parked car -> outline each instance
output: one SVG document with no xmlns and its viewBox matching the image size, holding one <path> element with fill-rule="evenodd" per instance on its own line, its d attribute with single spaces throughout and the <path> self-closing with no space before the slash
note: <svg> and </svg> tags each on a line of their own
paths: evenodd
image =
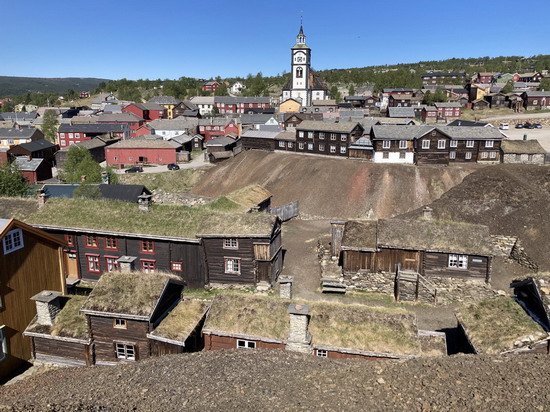
<svg viewBox="0 0 550 412">
<path fill-rule="evenodd" d="M 499 128 L 499 129 L 504 130 L 508 130 L 509 128 L 509 124 L 507 123 L 500 123 Z"/>
<path fill-rule="evenodd" d="M 134 166 L 125 170 L 125 173 L 134 173 L 143 172 L 143 168 L 140 166 Z"/>
<path fill-rule="evenodd" d="M 168 170 L 180 170 L 180 169 L 179 165 L 175 164 L 176 163 L 172 163 L 167 165 Z"/>
<path fill-rule="evenodd" d="M 517 129 L 521 129 L 523 128 L 523 124 L 521 123 L 517 123 L 519 124 L 516 124 L 515 128 Z"/>
<path fill-rule="evenodd" d="M 523 128 L 529 129 L 533 129 L 535 128 L 534 124 L 529 123 L 531 122 L 526 122 L 525 124 L 524 122 Z"/>
<path fill-rule="evenodd" d="M 536 129 L 540 129 L 542 128 L 542 124 L 538 123 L 534 123 L 533 125 Z"/>
</svg>

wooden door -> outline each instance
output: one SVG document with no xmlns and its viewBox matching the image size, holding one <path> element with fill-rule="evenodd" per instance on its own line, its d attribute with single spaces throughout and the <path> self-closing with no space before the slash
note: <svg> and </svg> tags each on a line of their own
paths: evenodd
<svg viewBox="0 0 550 412">
<path fill-rule="evenodd" d="M 66 277 L 75 279 L 79 279 L 78 261 L 76 253 L 72 252 L 64 252 L 65 263 Z"/>
</svg>

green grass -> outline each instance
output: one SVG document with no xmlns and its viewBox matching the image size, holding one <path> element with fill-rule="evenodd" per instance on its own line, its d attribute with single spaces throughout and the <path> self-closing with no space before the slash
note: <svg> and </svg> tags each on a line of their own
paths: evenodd
<svg viewBox="0 0 550 412">
<path fill-rule="evenodd" d="M 226 197 L 222 196 L 217 198 L 213 201 L 203 206 L 210 209 L 214 211 L 229 212 L 239 211 L 241 208 L 240 206 Z"/>
<path fill-rule="evenodd" d="M 140 184 L 145 186 L 150 190 L 158 190 L 170 193 L 175 193 L 188 192 L 194 187 L 205 172 L 205 170 L 197 169 L 183 169 L 185 170 L 170 171 L 158 173 L 147 173 L 125 174 L 119 175 L 119 180 L 121 184 Z"/>
</svg>

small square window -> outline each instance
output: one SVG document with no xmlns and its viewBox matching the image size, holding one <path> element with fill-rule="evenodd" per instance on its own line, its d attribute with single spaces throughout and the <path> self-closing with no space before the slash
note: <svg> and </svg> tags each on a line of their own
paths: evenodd
<svg viewBox="0 0 550 412">
<path fill-rule="evenodd" d="M 406 153 L 404 152 L 399 152 L 399 158 L 401 159 L 405 159 L 406 157 Z"/>
<path fill-rule="evenodd" d="M 328 351 L 326 350 L 317 349 L 316 352 L 316 356 L 319 357 L 327 358 L 328 356 Z"/>
<path fill-rule="evenodd" d="M 8 232 L 4 237 L 3 242 L 3 246 L 4 254 L 8 254 L 23 248 L 24 247 L 23 238 L 23 234 L 21 229 L 15 229 Z"/>
<path fill-rule="evenodd" d="M 224 249 L 238 249 L 238 239 L 234 238 L 227 238 L 229 239 L 224 239 L 223 246 Z"/>
<path fill-rule="evenodd" d="M 389 159 L 389 152 L 383 152 L 383 159 Z"/>
<path fill-rule="evenodd" d="M 336 153 L 336 146 L 334 145 L 330 145 L 330 153 Z"/>
<path fill-rule="evenodd" d="M 127 329 L 127 323 L 125 319 L 117 318 L 116 317 L 113 321 L 113 327 L 119 329 Z"/>
<path fill-rule="evenodd" d="M 147 253 L 153 253 L 154 251 L 154 241 L 150 240 L 142 240 L 141 243 L 141 251 Z"/>
<path fill-rule="evenodd" d="M 281 148 L 285 148 L 285 142 L 283 141 L 279 141 L 279 147 Z"/>
<path fill-rule="evenodd" d="M 100 272 L 100 270 L 99 255 L 86 255 L 88 270 L 89 272 L 98 273 Z"/>
<path fill-rule="evenodd" d="M 236 345 L 237 348 L 240 349 L 255 349 L 256 347 L 256 342 L 247 340 L 238 339 Z"/>
<path fill-rule="evenodd" d="M 298 146 L 299 149 L 302 150 L 304 149 L 304 143 L 302 143 L 300 142 Z"/>
<path fill-rule="evenodd" d="M 319 151 L 325 151 L 325 144 L 321 143 L 320 145 L 319 143 Z"/>
<path fill-rule="evenodd" d="M 156 261 L 154 260 L 143 260 L 142 258 L 141 263 L 141 268 L 143 272 L 148 273 L 155 271 L 156 267 Z"/>
<path fill-rule="evenodd" d="M 180 261 L 176 262 L 174 261 L 172 262 L 171 263 L 171 270 L 177 272 L 182 272 L 183 268 L 183 263 Z"/>
<path fill-rule="evenodd" d="M 452 159 L 456 159 L 456 151 L 451 151 L 449 154 L 449 158 Z"/>
<path fill-rule="evenodd" d="M 344 146 L 341 146 L 340 149 L 340 154 L 345 154 L 347 150 L 348 149 Z"/>
<path fill-rule="evenodd" d="M 105 258 L 106 262 L 106 266 L 107 272 L 112 272 L 118 270 L 118 257 L 112 256 L 106 256 Z"/>
<path fill-rule="evenodd" d="M 225 273 L 232 274 L 240 274 L 241 272 L 241 268 L 240 259 L 236 258 L 226 258 L 224 259 L 225 263 Z"/>
<path fill-rule="evenodd" d="M 323 132 L 319 132 L 319 139 L 321 139 L 321 140 L 325 138 L 325 133 Z"/>
<path fill-rule="evenodd" d="M 481 152 L 481 159 L 487 159 L 488 157 L 488 152 Z"/>
<path fill-rule="evenodd" d="M 98 240 L 97 236 L 86 236 L 86 246 L 92 248 L 97 248 L 98 246 Z"/>
<path fill-rule="evenodd" d="M 72 235 L 65 235 L 65 239 L 67 243 L 68 246 L 74 246 L 74 236 Z"/>
<path fill-rule="evenodd" d="M 313 143 L 308 143 L 308 150 L 311 150 L 309 151 L 313 150 L 314 146 Z"/>
<path fill-rule="evenodd" d="M 487 140 L 485 143 L 485 147 L 488 148 L 492 148 L 494 145 L 494 141 L 492 140 Z"/>
<path fill-rule="evenodd" d="M 347 140 L 347 135 L 345 134 L 341 134 L 341 138 L 340 136 L 342 142 L 348 141 Z"/>
<path fill-rule="evenodd" d="M 115 345 L 116 357 L 119 359 L 132 360 L 136 360 L 136 357 L 135 346 L 130 344 L 116 343 Z"/>
</svg>

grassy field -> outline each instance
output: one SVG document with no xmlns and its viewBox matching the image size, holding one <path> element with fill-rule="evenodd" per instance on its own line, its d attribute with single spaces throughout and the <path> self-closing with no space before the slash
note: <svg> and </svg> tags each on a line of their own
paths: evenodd
<svg viewBox="0 0 550 412">
<path fill-rule="evenodd" d="M 184 169 L 186 170 L 171 171 L 163 173 L 148 173 L 122 174 L 118 176 L 120 183 L 125 184 L 141 184 L 145 186 L 150 190 L 159 190 L 170 193 L 178 193 L 190 191 L 198 182 L 201 177 L 205 172 L 205 170 L 195 169 Z"/>
</svg>

